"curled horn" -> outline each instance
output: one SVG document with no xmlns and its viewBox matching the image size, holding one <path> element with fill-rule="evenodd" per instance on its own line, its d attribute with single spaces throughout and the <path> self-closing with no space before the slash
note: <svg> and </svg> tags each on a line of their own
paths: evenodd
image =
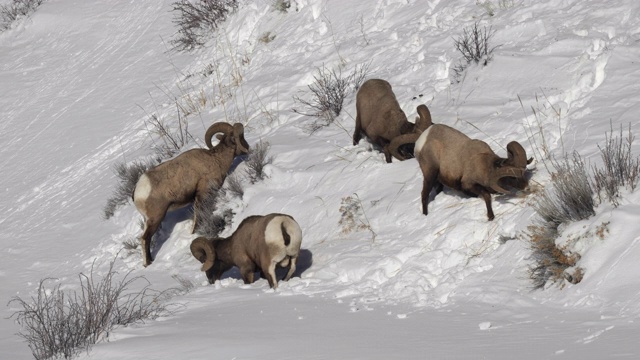
<svg viewBox="0 0 640 360">
<path fill-rule="evenodd" d="M 244 137 L 244 126 L 240 123 L 235 123 L 233 126 L 233 132 L 235 140 L 237 146 L 241 152 L 248 153 L 249 151 L 249 145 L 246 141 Z"/>
<path fill-rule="evenodd" d="M 201 271 L 207 271 L 213 267 L 215 260 L 215 250 L 213 246 L 212 240 L 208 239 L 204 237 L 198 237 L 191 242 L 190 248 L 192 255 L 198 260 L 202 263 Z"/>
<path fill-rule="evenodd" d="M 507 146 L 508 158 L 505 164 L 511 166 L 523 169 L 533 160 L 533 158 L 527 159 L 526 152 L 522 146 L 517 141 L 511 141 Z"/>
<path fill-rule="evenodd" d="M 422 132 L 432 125 L 432 120 L 430 112 L 427 106 L 422 104 L 417 107 L 417 112 L 420 116 L 416 118 L 415 127 L 415 132 Z"/>
<path fill-rule="evenodd" d="M 211 150 L 214 148 L 211 142 L 212 136 L 218 133 L 223 133 L 226 135 L 230 134 L 235 129 L 230 124 L 223 122 L 215 123 L 208 128 L 205 134 L 205 142 L 208 148 Z"/>
<path fill-rule="evenodd" d="M 499 180 L 505 177 L 509 177 L 513 178 L 520 179 L 524 178 L 524 174 L 525 170 L 521 168 L 519 168 L 512 166 L 505 166 L 495 170 L 492 177 L 490 181 L 490 187 L 495 191 L 501 193 L 510 193 L 511 191 L 505 189 L 499 185 Z"/>
<path fill-rule="evenodd" d="M 392 156 L 402 161 L 408 159 L 401 155 L 398 150 L 400 146 L 411 143 L 415 143 L 421 134 L 418 133 L 409 133 L 407 134 L 399 135 L 392 140 L 388 146 L 389 151 Z"/>
</svg>

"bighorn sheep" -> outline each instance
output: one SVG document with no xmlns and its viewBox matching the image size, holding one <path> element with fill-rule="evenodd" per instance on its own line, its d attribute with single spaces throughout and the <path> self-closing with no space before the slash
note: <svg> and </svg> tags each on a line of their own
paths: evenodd
<svg viewBox="0 0 640 360">
<path fill-rule="evenodd" d="M 427 215 L 430 191 L 435 187 L 436 194 L 442 190 L 443 185 L 483 198 L 486 204 L 488 220 L 494 220 L 494 215 L 491 205 L 491 193 L 510 193 L 504 187 L 514 187 L 522 190 L 528 185 L 525 176 L 526 165 L 534 159 L 527 160 L 526 153 L 523 147 L 514 140 L 507 145 L 508 159 L 498 157 L 484 141 L 471 139 L 459 131 L 448 126 L 440 124 L 433 124 L 415 139 L 407 139 L 407 141 L 415 141 L 415 155 L 422 171 L 424 178 L 423 187 L 421 195 L 423 215 Z"/>
<path fill-rule="evenodd" d="M 244 128 L 242 124 L 238 123 L 231 125 L 227 123 L 219 122 L 209 127 L 205 135 L 205 141 L 208 149 L 192 149 L 145 172 L 137 182 L 133 195 L 133 200 L 136 207 L 146 220 L 141 240 L 143 256 L 143 266 L 149 266 L 153 260 L 150 249 L 151 240 L 161 223 L 167 211 L 178 209 L 202 198 L 212 186 L 221 187 L 235 157 L 249 153 L 249 146 L 244 137 Z M 217 137 L 220 141 L 214 148 L 211 142 L 213 135 L 220 133 Z M 196 215 L 194 210 L 194 231 L 196 227 Z"/>
<path fill-rule="evenodd" d="M 431 114 L 425 105 L 418 106 L 417 111 L 419 115 L 416 119 L 415 124 L 410 123 L 401 108 L 392 90 L 391 86 L 387 81 L 379 79 L 371 79 L 364 82 L 356 95 L 356 123 L 353 138 L 353 144 L 357 145 L 364 133 L 372 143 L 382 147 L 387 164 L 392 161 L 391 155 L 402 161 L 411 156 L 407 154 L 400 154 L 399 146 L 409 143 L 406 141 L 393 140 L 399 137 L 409 134 L 419 134 L 431 124 Z"/>
<path fill-rule="evenodd" d="M 290 268 L 283 281 L 288 281 L 295 271 L 301 245 L 302 233 L 298 223 L 289 215 L 275 213 L 263 216 L 251 216 L 243 220 L 235 231 L 230 237 L 209 239 L 202 237 L 195 238 L 190 247 L 193 256 L 203 264 L 201 270 L 205 272 L 210 284 L 221 278 L 222 274 L 233 266 L 238 266 L 243 280 L 247 284 L 254 282 L 254 272 L 257 268 L 268 281 L 271 288 L 277 288 L 277 281 L 275 271 L 276 265 Z"/>
</svg>

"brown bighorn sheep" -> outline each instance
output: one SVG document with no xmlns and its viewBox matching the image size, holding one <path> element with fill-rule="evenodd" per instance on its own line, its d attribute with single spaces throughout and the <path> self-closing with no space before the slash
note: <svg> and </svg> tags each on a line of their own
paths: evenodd
<svg viewBox="0 0 640 360">
<path fill-rule="evenodd" d="M 236 156 L 247 154 L 250 148 L 244 137 L 244 128 L 242 124 L 238 123 L 231 125 L 227 123 L 219 122 L 210 126 L 206 132 L 205 139 L 208 149 L 192 149 L 145 172 L 137 182 L 133 195 L 134 204 L 145 219 L 145 225 L 141 240 L 143 256 L 143 266 L 149 266 L 153 260 L 150 249 L 151 240 L 161 223 L 167 211 L 178 209 L 202 198 L 212 186 L 221 187 Z M 211 142 L 213 135 L 220 133 L 217 137 L 220 141 L 214 148 Z M 197 215 L 194 211 L 194 231 L 196 227 Z"/>
<path fill-rule="evenodd" d="M 288 281 L 295 271 L 300 249 L 302 237 L 302 232 L 297 222 L 289 215 L 275 213 L 263 216 L 251 216 L 243 220 L 235 231 L 230 237 L 209 239 L 202 237 L 195 238 L 190 247 L 193 256 L 203 264 L 201 270 L 206 272 L 206 276 L 211 284 L 220 279 L 221 275 L 233 266 L 238 266 L 243 280 L 247 284 L 254 282 L 254 272 L 257 268 L 268 281 L 271 288 L 277 288 L 277 280 L 275 272 L 276 265 L 283 267 L 289 266 L 289 270 L 283 280 Z"/>
<path fill-rule="evenodd" d="M 430 125 L 417 139 L 407 139 L 407 141 L 415 141 L 415 154 L 424 177 L 423 187 L 421 195 L 423 214 L 427 215 L 430 191 L 435 187 L 437 193 L 441 191 L 443 185 L 483 198 L 486 204 L 488 220 L 494 220 L 494 215 L 491 205 L 491 194 L 498 193 L 510 193 L 503 186 L 524 189 L 527 185 L 525 174 L 526 165 L 534 159 L 527 159 L 525 150 L 520 144 L 514 141 L 507 144 L 508 158 L 504 159 L 497 156 L 486 143 L 480 140 L 471 139 L 459 131 L 448 126 L 440 124 Z"/>
<path fill-rule="evenodd" d="M 371 79 L 364 82 L 356 95 L 356 123 L 353 138 L 353 144 L 357 145 L 364 133 L 372 143 L 382 147 L 386 162 L 390 164 L 392 155 L 401 161 L 411 156 L 406 154 L 400 154 L 399 147 L 408 143 L 407 141 L 394 141 L 397 137 L 407 134 L 419 134 L 431 124 L 431 116 L 427 107 L 423 105 L 418 106 L 417 111 L 419 115 L 414 124 L 410 123 L 401 108 L 390 85 L 387 81 L 379 79 Z"/>
</svg>

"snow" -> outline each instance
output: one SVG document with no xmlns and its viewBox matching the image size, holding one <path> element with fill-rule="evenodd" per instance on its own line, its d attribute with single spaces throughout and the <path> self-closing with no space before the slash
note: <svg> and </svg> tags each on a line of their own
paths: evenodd
<svg viewBox="0 0 640 360">
<path fill-rule="evenodd" d="M 531 196 L 493 196 L 495 220 L 488 223 L 483 202 L 447 188 L 430 203 L 427 218 L 420 212 L 421 173 L 414 159 L 390 164 L 365 140 L 352 146 L 356 95 L 351 91 L 335 124 L 309 134 L 307 127 L 313 119 L 294 112 L 294 96 L 309 99 L 308 87 L 320 66 L 347 74 L 368 63 L 370 76 L 389 80 L 404 112 L 413 120 L 417 104 L 427 104 L 436 123 L 444 123 L 485 141 L 502 157 L 507 143 L 517 139 L 535 159 L 532 182 L 543 188 L 550 180 L 545 157 L 577 151 L 591 164 L 598 164 L 606 131 L 629 128 L 638 135 L 636 119 L 640 103 L 640 4 L 632 0 L 514 2 L 490 15 L 473 1 L 296 0 L 287 14 L 273 11 L 269 0 L 244 1 L 205 48 L 190 54 L 170 52 L 168 42 L 175 33 L 169 1 L 87 1 L 51 0 L 0 36 L 0 163 L 2 167 L 0 210 L 0 300 L 34 295 L 40 279 L 52 277 L 69 287 L 96 262 L 103 267 L 119 253 L 118 270 L 145 276 L 156 290 L 176 287 L 175 275 L 194 282 L 197 288 L 168 300 L 177 310 L 160 319 L 117 329 L 80 359 L 317 358 L 381 359 L 394 358 L 638 358 L 640 281 L 638 277 L 640 250 L 640 192 L 625 192 L 619 208 L 603 203 L 592 218 L 563 226 L 560 241 L 581 252 L 582 282 L 532 291 L 527 272 L 531 253 L 521 234 L 535 219 Z M 187 147 L 202 146 L 203 131 L 214 121 L 244 122 L 248 144 L 269 140 L 274 161 L 267 168 L 268 179 L 246 187 L 244 197 L 229 204 L 236 212 L 232 229 L 246 216 L 280 211 L 294 216 L 304 230 L 299 275 L 272 291 L 264 278 L 245 286 L 235 270 L 211 286 L 189 252 L 191 221 L 185 211 L 166 217 L 152 266 L 142 268 L 141 253 L 122 251 L 122 242 L 140 236 L 139 215 L 130 203 L 105 222 L 101 211 L 115 184 L 112 165 L 150 155 L 153 143 L 143 123 L 150 113 L 168 120 L 176 118 L 175 98 L 183 104 L 203 94 L 208 102 L 186 119 L 196 140 Z M 451 40 L 476 21 L 494 31 L 495 55 L 486 67 L 470 66 L 459 84 L 450 82 L 460 57 Z M 1 358 L 24 359 L 32 357 L 26 343 L 15 335 L 20 329 L 9 316 L 17 309 L 8 305 L 0 322 Z M 363 210 L 355 216 L 367 226 L 343 231 L 340 208 L 346 202 L 357 202 Z M 276 36 L 268 44 L 257 40 L 267 31 Z"/>
</svg>

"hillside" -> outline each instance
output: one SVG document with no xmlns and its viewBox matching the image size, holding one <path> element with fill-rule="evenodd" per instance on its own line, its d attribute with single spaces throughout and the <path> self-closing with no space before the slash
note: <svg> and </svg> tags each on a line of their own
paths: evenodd
<svg viewBox="0 0 640 360">
<path fill-rule="evenodd" d="M 172 22 L 171 1 L 85 1 L 51 0 L 0 35 L 0 99 L 2 179 L 0 276 L 3 285 L 0 300 L 32 296 L 43 278 L 73 290 L 79 273 L 95 268 L 102 274 L 117 255 L 117 272 L 145 276 L 156 290 L 176 287 L 179 278 L 196 286 L 170 298 L 173 312 L 155 320 L 118 329 L 79 358 L 95 359 L 314 358 L 384 359 L 392 357 L 432 358 L 636 358 L 640 291 L 638 256 L 640 193 L 625 189 L 618 208 L 606 202 L 598 206 L 594 217 L 561 227 L 563 239 L 574 243 L 585 275 L 580 284 L 559 283 L 533 291 L 529 273 L 533 258 L 524 233 L 536 220 L 533 202 L 551 183 L 550 160 L 577 151 L 590 167 L 601 164 L 600 150 L 609 131 L 640 133 L 635 120 L 640 106 L 640 5 L 635 1 L 493 1 L 493 8 L 472 1 L 358 0 L 294 0 L 287 12 L 275 11 L 270 0 L 242 1 L 204 48 L 191 52 L 169 51 L 176 29 Z M 268 140 L 273 161 L 266 168 L 267 178 L 254 184 L 244 179 L 244 196 L 230 198 L 227 205 L 235 214 L 227 235 L 247 216 L 275 212 L 290 213 L 300 224 L 304 234 L 299 275 L 272 291 L 264 279 L 244 286 L 236 270 L 211 287 L 189 250 L 192 223 L 185 211 L 167 216 L 154 251 L 156 262 L 143 269 L 140 250 L 127 251 L 122 244 L 140 235 L 140 217 L 132 203 L 120 208 L 110 220 L 103 220 L 103 208 L 117 182 L 112 168 L 118 163 L 151 157 L 161 140 L 150 133 L 148 120 L 154 115 L 174 128 L 180 115 L 194 139 L 182 148 L 202 147 L 205 129 L 215 121 L 242 122 L 250 146 Z M 347 76 L 355 72 L 389 81 L 403 110 L 413 122 L 418 104 L 428 105 L 435 123 L 447 124 L 488 143 L 499 156 L 506 156 L 505 144 L 517 139 L 536 160 L 529 166 L 533 188 L 526 196 L 493 196 L 494 221 L 488 222 L 483 201 L 446 188 L 430 204 L 428 217 L 421 214 L 422 175 L 415 159 L 390 163 L 365 140 L 352 146 L 355 112 L 355 87 L 350 83 L 341 113 L 331 125 L 310 130 L 322 120 L 302 114 L 310 112 L 296 98 L 311 101 L 310 86 L 321 71 Z M 453 70 L 462 61 L 453 41 L 475 23 L 492 33 L 493 56 L 486 66 L 471 64 L 457 79 Z M 20 329 L 10 317 L 16 304 L 6 307 L 0 329 L 1 358 L 30 359 L 27 343 L 15 335 Z M 640 144 L 632 142 L 632 153 L 640 155 Z"/>
</svg>

